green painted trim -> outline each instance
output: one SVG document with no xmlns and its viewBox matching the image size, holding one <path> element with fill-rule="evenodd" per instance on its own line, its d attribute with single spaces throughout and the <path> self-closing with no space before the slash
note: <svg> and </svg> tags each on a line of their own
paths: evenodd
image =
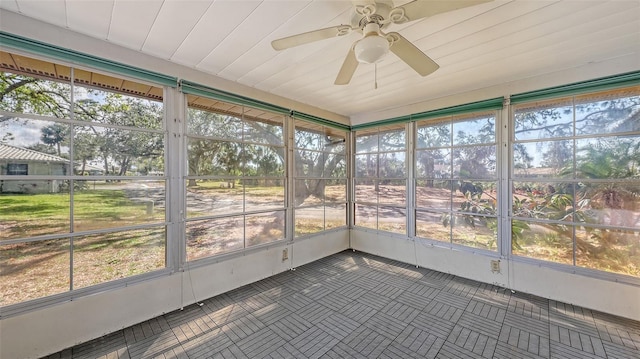
<svg viewBox="0 0 640 359">
<path fill-rule="evenodd" d="M 2 31 L 0 31 L 0 46 L 24 51 L 35 54 L 70 63 L 89 67 L 142 80 L 154 83 L 162 86 L 177 87 L 177 78 L 131 66 L 112 61 L 64 48 L 48 44 L 19 36 Z"/>
<path fill-rule="evenodd" d="M 214 99 L 239 105 L 251 107 L 285 115 L 291 115 L 296 118 L 303 119 L 312 122 L 348 131 L 351 130 L 349 126 L 314 116 L 284 108 L 280 106 L 275 105 L 234 94 L 187 81 L 181 81 L 181 91 L 186 94 L 190 94 Z"/>
<path fill-rule="evenodd" d="M 387 119 L 363 124 L 355 125 L 351 127 L 352 131 L 365 129 L 375 127 L 397 124 L 409 123 L 412 119 L 410 115 L 408 116 L 404 116 Z"/>
<path fill-rule="evenodd" d="M 292 114 L 295 119 L 299 119 L 307 121 L 312 122 L 337 129 L 349 132 L 351 129 L 351 127 L 347 125 L 335 122 L 314 116 L 299 112 L 294 110 Z"/>
<path fill-rule="evenodd" d="M 503 97 L 486 100 L 429 111 L 387 119 L 369 123 L 352 126 L 352 130 L 359 130 L 374 127 L 411 122 L 411 121 L 427 119 L 448 116 L 473 112 L 477 112 L 502 109 L 504 99 Z"/>
<path fill-rule="evenodd" d="M 412 120 L 419 120 L 440 117 L 462 114 L 466 113 L 488 111 L 495 110 L 499 110 L 503 108 L 504 99 L 502 96 L 498 98 L 490 99 L 451 107 L 419 113 L 412 116 Z"/>
<path fill-rule="evenodd" d="M 278 106 L 241 96 L 194 83 L 186 81 L 181 81 L 181 91 L 186 94 L 190 94 L 205 97 L 211 98 L 222 101 L 255 108 L 282 114 L 289 114 L 290 110 Z"/>
<path fill-rule="evenodd" d="M 511 95 L 510 102 L 514 104 L 529 102 L 556 97 L 563 97 L 586 93 L 611 89 L 620 87 L 635 86 L 640 85 L 640 71 L 616 75 L 598 79 L 580 82 L 533 91 Z"/>
<path fill-rule="evenodd" d="M 169 87 L 179 87 L 179 82 L 177 78 L 112 61 L 64 48 L 0 31 L 0 47 L 5 47 L 47 57 L 52 59 L 97 69 L 134 78 Z M 186 81 L 181 81 L 181 89 L 183 93 L 207 97 L 223 101 L 287 115 L 294 115 L 298 118 L 347 131 L 351 130 L 349 126 L 314 116 L 294 111 L 278 106 L 193 83 Z"/>
</svg>

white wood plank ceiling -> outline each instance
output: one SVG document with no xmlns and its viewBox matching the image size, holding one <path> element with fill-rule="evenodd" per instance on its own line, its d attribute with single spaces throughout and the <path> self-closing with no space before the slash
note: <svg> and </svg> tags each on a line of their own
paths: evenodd
<svg viewBox="0 0 640 359">
<path fill-rule="evenodd" d="M 349 23 L 353 12 L 351 1 L 321 0 L 218 0 L 214 1 L 162 0 L 1 0 L 0 8 L 14 12 L 212 74 L 248 86 L 347 116 L 388 109 L 517 80 L 623 56 L 637 55 L 640 70 L 640 0 L 567 0 L 555 1 L 521 0 L 512 1 L 498 0 L 400 25 L 391 25 L 386 31 L 398 31 L 437 62 L 441 69 L 426 77 L 421 77 L 392 54 L 388 54 L 377 68 L 378 89 L 374 89 L 374 66 L 360 64 L 349 86 L 336 86 L 333 82 L 352 43 L 361 36 L 358 32 L 278 52 L 272 49 L 270 43 L 275 39 L 321 28 Z M 407 0 L 396 0 L 394 5 L 403 5 Z"/>
</svg>

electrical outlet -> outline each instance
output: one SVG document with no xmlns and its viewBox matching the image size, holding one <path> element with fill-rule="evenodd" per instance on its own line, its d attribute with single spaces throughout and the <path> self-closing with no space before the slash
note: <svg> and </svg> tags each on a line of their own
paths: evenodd
<svg viewBox="0 0 640 359">
<path fill-rule="evenodd" d="M 288 248 L 284 248 L 286 249 L 283 249 L 282 254 L 282 260 L 283 262 L 288 259 Z"/>
<path fill-rule="evenodd" d="M 494 273 L 500 273 L 500 260 L 491 260 L 490 264 L 491 272 Z"/>
</svg>

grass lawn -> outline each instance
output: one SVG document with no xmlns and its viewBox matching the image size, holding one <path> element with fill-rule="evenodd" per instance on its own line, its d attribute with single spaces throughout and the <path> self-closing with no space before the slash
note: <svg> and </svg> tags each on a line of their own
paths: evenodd
<svg viewBox="0 0 640 359">
<path fill-rule="evenodd" d="M 106 187 L 97 186 L 97 189 L 77 191 L 74 195 L 74 232 L 150 223 L 161 223 L 153 228 L 74 237 L 73 246 L 73 288 L 79 288 L 148 272 L 165 266 L 165 253 L 164 204 L 149 206 L 150 199 L 131 197 L 141 192 L 113 185 Z M 12 304 L 70 290 L 70 264 L 71 256 L 70 239 L 57 239 L 0 246 L 0 275 L 4 284 L 0 287 L 0 306 Z M 51 234 L 70 233 L 70 197 L 68 193 L 47 194 L 0 194 L 0 245 L 3 240 Z"/>
<path fill-rule="evenodd" d="M 10 239 L 52 234 L 66 233 L 70 232 L 70 197 L 68 193 L 55 193 L 51 194 L 20 194 L 0 195 L 0 239 Z M 164 222 L 164 208 L 154 205 L 153 210 L 150 214 L 148 210 L 149 203 L 129 198 L 124 190 L 112 189 L 98 189 L 94 190 L 83 190 L 74 194 L 74 231 L 81 231 L 158 222 Z"/>
</svg>

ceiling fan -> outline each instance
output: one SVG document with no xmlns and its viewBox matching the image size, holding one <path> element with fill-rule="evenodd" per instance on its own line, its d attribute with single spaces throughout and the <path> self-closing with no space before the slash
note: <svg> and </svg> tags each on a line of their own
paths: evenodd
<svg viewBox="0 0 640 359">
<path fill-rule="evenodd" d="M 353 43 L 335 81 L 335 85 L 345 85 L 349 83 L 359 63 L 365 63 L 369 64 L 381 61 L 388 52 L 392 52 L 422 76 L 427 76 L 438 69 L 439 65 L 409 41 L 397 32 L 384 33 L 382 30 L 387 28 L 391 24 L 400 24 L 421 19 L 438 14 L 491 1 L 493 0 L 416 0 L 401 6 L 394 7 L 392 0 L 378 0 L 364 1 L 354 0 L 354 12 L 352 16 L 350 25 L 340 25 L 299 34 L 275 40 L 271 43 L 273 48 L 278 51 L 329 38 L 343 36 L 355 31 L 362 33 L 362 38 Z"/>
</svg>

